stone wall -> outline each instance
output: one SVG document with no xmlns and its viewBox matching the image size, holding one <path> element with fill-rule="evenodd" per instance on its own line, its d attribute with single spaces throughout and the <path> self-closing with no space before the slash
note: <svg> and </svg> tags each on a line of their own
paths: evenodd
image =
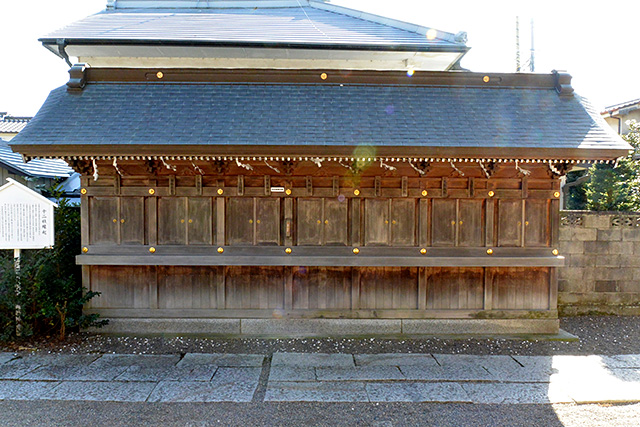
<svg viewBox="0 0 640 427">
<path fill-rule="evenodd" d="M 611 212 L 562 211 L 561 216 L 559 251 L 566 259 L 565 267 L 559 269 L 559 310 L 562 315 L 597 313 L 640 315 L 640 213 Z"/>
</svg>

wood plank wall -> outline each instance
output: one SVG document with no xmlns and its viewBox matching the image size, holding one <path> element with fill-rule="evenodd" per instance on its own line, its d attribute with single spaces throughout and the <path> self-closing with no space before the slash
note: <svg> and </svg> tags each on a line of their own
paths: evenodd
<svg viewBox="0 0 640 427">
<path fill-rule="evenodd" d="M 376 175 L 346 176 L 334 168 L 312 176 L 308 168 L 289 176 L 269 175 L 270 170 L 232 170 L 220 175 L 181 175 L 181 169 L 168 176 L 155 170 L 153 176 L 139 173 L 139 166 L 131 165 L 129 175 L 104 174 L 96 181 L 83 178 L 83 244 L 94 250 L 104 248 L 115 254 L 121 246 L 170 246 L 180 255 L 180 248 L 222 246 L 309 246 L 446 247 L 465 249 L 495 247 L 550 248 L 557 244 L 557 202 L 558 180 L 549 174 L 545 166 L 531 166 L 531 175 L 519 175 L 513 165 L 503 165 L 490 179 L 476 166 L 460 166 L 463 175 L 452 176 L 450 167 L 438 166 L 423 177 L 408 169 L 396 171 L 394 176 Z M 555 269 L 547 267 L 379 267 L 231 266 L 121 266 L 91 265 L 84 267 L 85 286 L 103 295 L 92 301 L 91 309 L 107 314 L 140 317 L 157 315 L 195 315 L 207 317 L 270 316 L 278 309 L 293 317 L 415 317 L 468 315 L 490 311 L 556 310 Z M 278 186 L 290 192 L 276 192 Z M 126 161 L 119 168 L 127 171 Z"/>
</svg>

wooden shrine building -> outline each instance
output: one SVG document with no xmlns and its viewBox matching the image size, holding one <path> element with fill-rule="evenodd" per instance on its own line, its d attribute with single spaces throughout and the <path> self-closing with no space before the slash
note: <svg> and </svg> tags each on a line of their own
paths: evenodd
<svg viewBox="0 0 640 427">
<path fill-rule="evenodd" d="M 473 333 L 557 333 L 557 270 L 565 260 L 558 252 L 560 177 L 576 163 L 614 161 L 631 148 L 614 134 L 588 102 L 574 93 L 568 74 L 488 74 L 463 71 L 458 63 L 467 50 L 465 33 L 455 35 L 347 9 L 319 1 L 149 1 L 111 0 L 106 10 L 40 39 L 45 46 L 63 58 L 79 57 L 66 86 L 53 90 L 38 114 L 12 142 L 12 149 L 29 158 L 62 158 L 82 174 L 82 253 L 76 260 L 83 267 L 84 287 L 102 293 L 85 309 L 112 320 L 107 331 L 267 335 Z"/>
</svg>

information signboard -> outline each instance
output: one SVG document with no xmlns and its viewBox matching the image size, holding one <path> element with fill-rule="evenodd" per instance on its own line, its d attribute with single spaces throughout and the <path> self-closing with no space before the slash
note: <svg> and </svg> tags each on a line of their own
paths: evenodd
<svg viewBox="0 0 640 427">
<path fill-rule="evenodd" d="M 54 243 L 54 209 L 57 205 L 36 192 L 10 178 L 7 178 L 8 183 L 0 188 L 0 249 L 39 249 L 52 247 Z"/>
</svg>

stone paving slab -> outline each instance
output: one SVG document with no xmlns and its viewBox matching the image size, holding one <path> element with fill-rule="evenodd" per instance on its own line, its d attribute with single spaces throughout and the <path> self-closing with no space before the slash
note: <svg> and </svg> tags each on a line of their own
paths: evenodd
<svg viewBox="0 0 640 427">
<path fill-rule="evenodd" d="M 405 377 L 397 366 L 367 366 L 362 367 L 347 368 L 321 367 L 316 368 L 316 375 L 319 381 L 364 381 L 387 380 L 404 380 Z"/>
<path fill-rule="evenodd" d="M 0 400 L 36 400 L 41 398 L 61 383 L 59 382 L 27 381 L 21 381 L 9 380 L 7 381 L 0 381 Z"/>
<path fill-rule="evenodd" d="M 253 385 L 243 384 L 232 385 L 228 384 L 220 384 L 209 382 L 183 382 L 161 381 L 149 398 L 149 402 L 222 402 L 226 401 L 233 402 L 250 402 L 256 389 L 257 383 Z"/>
<path fill-rule="evenodd" d="M 315 381 L 317 380 L 315 368 L 311 367 L 302 367 L 280 366 L 272 366 L 269 373 L 269 381 Z"/>
<path fill-rule="evenodd" d="M 471 402 L 470 398 L 460 384 L 456 383 L 430 383 L 410 382 L 383 383 L 366 383 L 366 389 L 370 402 Z"/>
<path fill-rule="evenodd" d="M 550 356 L 513 356 L 517 363 L 514 365 L 508 365 L 501 369 L 491 369 L 490 372 L 497 381 L 508 382 L 536 382 L 549 383 L 551 375 L 557 373 L 557 369 L 553 369 L 553 358 Z"/>
<path fill-rule="evenodd" d="M 128 368 L 125 366 L 63 366 L 48 365 L 39 367 L 23 376 L 21 379 L 26 380 L 53 380 L 76 381 L 111 381 L 124 372 Z"/>
<path fill-rule="evenodd" d="M 623 368 L 617 369 L 615 368 L 610 370 L 611 375 L 616 378 L 624 382 L 636 382 L 640 384 L 640 369 L 628 368 Z"/>
<path fill-rule="evenodd" d="M 197 365 L 195 366 L 186 366 L 178 367 L 174 366 L 168 367 L 131 366 L 115 378 L 116 381 L 187 381 L 210 381 L 213 377 L 219 367 L 212 365 Z"/>
<path fill-rule="evenodd" d="M 211 382 L 161 381 L 148 399 L 152 402 L 219 402 L 223 401 L 242 402 L 250 402 L 257 387 L 261 368 L 220 368 Z"/>
<path fill-rule="evenodd" d="M 95 401 L 139 402 L 145 402 L 158 383 L 152 382 L 115 382 L 79 381 L 64 381 L 57 387 L 43 394 L 41 399 L 54 400 Z"/>
<path fill-rule="evenodd" d="M 264 361 L 265 355 L 249 354 L 216 354 L 194 353 L 187 353 L 180 361 L 177 366 L 207 365 L 211 365 L 227 367 L 261 367 Z"/>
<path fill-rule="evenodd" d="M 462 368 L 466 366 L 481 366 L 491 372 L 503 369 L 512 369 L 517 367 L 521 367 L 511 356 L 490 356 L 468 355 L 435 354 L 433 356 L 441 367 L 458 367 Z"/>
<path fill-rule="evenodd" d="M 39 365 L 29 365 L 21 364 L 15 365 L 8 363 L 4 363 L 6 364 L 0 365 L 0 380 L 6 380 L 17 379 L 21 378 L 25 375 L 39 367 Z"/>
<path fill-rule="evenodd" d="M 180 355 L 148 355 L 126 354 L 105 354 L 93 362 L 91 366 L 132 366 L 167 367 L 176 365 L 180 359 Z"/>
<path fill-rule="evenodd" d="M 438 366 L 437 362 L 431 354 L 409 354 L 388 353 L 384 354 L 358 354 L 354 355 L 355 362 L 357 366 L 378 366 L 376 365 L 389 366 Z"/>
<path fill-rule="evenodd" d="M 272 366 L 287 366 L 310 367 L 341 367 L 350 368 L 355 367 L 353 355 L 349 354 L 310 353 L 284 353 L 278 352 L 273 354 L 272 362 Z"/>
<path fill-rule="evenodd" d="M 608 367 L 611 368 L 635 368 L 640 369 L 640 354 L 631 354 L 629 355 L 602 356 L 603 363 Z"/>
<path fill-rule="evenodd" d="M 279 382 L 275 381 L 268 383 L 265 397 L 265 401 L 309 401 L 332 402 L 368 402 L 368 396 L 363 382 Z"/>
<path fill-rule="evenodd" d="M 567 392 L 560 387 L 552 387 L 548 384 L 538 383 L 462 383 L 461 385 L 468 394 L 470 399 L 475 403 L 488 404 L 520 404 L 571 403 L 574 401 Z"/>
<path fill-rule="evenodd" d="M 495 380 L 495 376 L 481 366 L 475 365 L 452 365 L 431 367 L 415 366 L 399 366 L 400 370 L 407 380 L 440 381 L 491 381 Z"/>
<path fill-rule="evenodd" d="M 17 358 L 6 363 L 9 365 L 14 365 L 41 366 L 45 365 L 50 366 L 71 367 L 82 366 L 86 366 L 92 363 L 101 356 L 97 354 L 78 355 L 68 354 L 38 354 L 34 355 L 30 355 Z"/>
<path fill-rule="evenodd" d="M 16 355 L 14 353 L 6 352 L 0 352 L 0 365 L 10 361 L 15 358 L 16 358 Z"/>
<path fill-rule="evenodd" d="M 561 372 L 551 378 L 551 388 L 556 388 L 564 391 L 577 403 L 619 402 L 625 402 L 640 401 L 640 382 L 636 382 L 626 381 L 610 372 L 606 375 L 591 376 L 586 371 L 582 376 L 574 375 L 566 375 Z"/>
</svg>

